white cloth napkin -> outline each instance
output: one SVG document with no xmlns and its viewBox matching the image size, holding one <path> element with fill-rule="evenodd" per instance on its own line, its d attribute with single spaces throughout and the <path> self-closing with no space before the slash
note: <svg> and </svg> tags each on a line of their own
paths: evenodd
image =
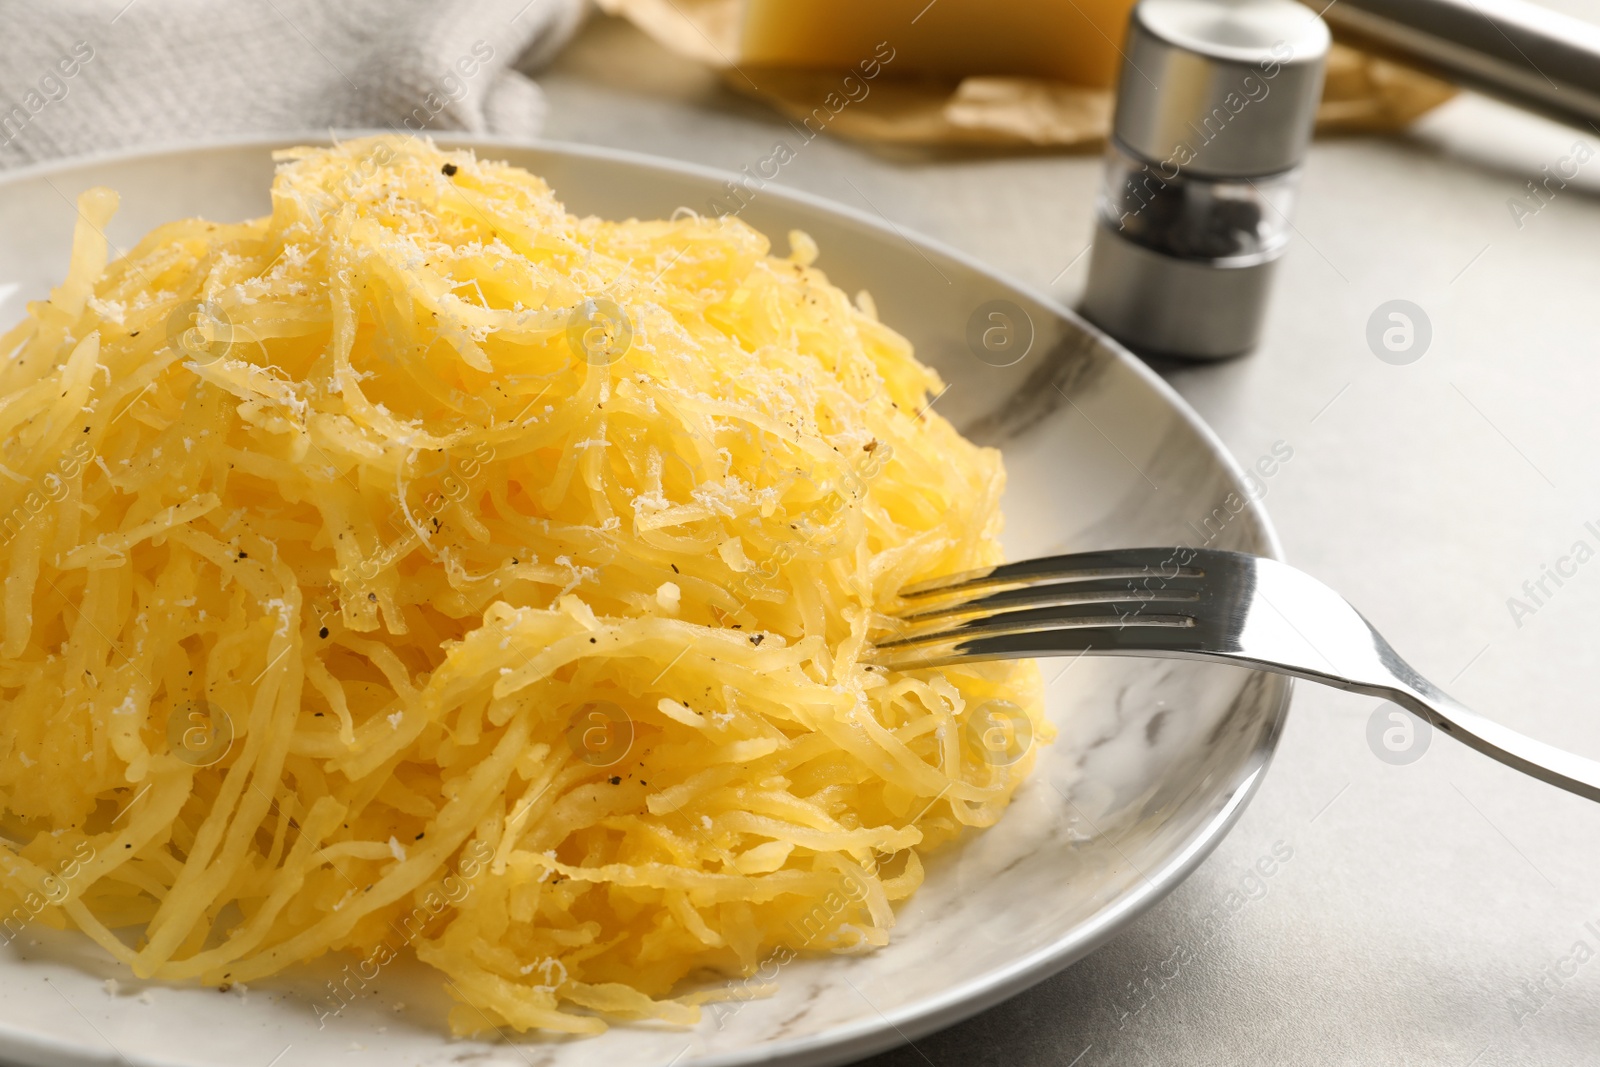
<svg viewBox="0 0 1600 1067">
<path fill-rule="evenodd" d="M 254 133 L 381 127 L 415 131 L 462 130 L 517 136 L 535 136 L 542 124 L 546 104 L 538 86 L 527 76 L 562 46 L 586 13 L 582 0 L 0 0 L 0 166 L 12 167 L 55 157 Z"/>
</svg>

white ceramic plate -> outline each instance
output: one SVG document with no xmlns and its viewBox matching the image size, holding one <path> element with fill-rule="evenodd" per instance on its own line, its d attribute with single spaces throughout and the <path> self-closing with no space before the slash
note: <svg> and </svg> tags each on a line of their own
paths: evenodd
<svg viewBox="0 0 1600 1067">
<path fill-rule="evenodd" d="M 932 858 L 925 887 L 902 909 L 890 946 L 870 956 L 796 961 L 782 968 L 776 997 L 732 1001 L 689 1031 L 658 1026 L 619 1027 L 590 1040 L 461 1041 L 443 1037 L 447 1000 L 436 975 L 419 965 L 389 967 L 355 1004 L 320 1028 L 314 1005 L 338 967 L 331 959 L 245 992 L 156 986 L 134 981 L 79 934 L 55 934 L 35 922 L 0 951 L 0 1056 L 27 1064 L 258 1065 L 362 1064 L 651 1065 L 836 1065 L 955 1022 L 1061 969 L 1102 943 L 1186 876 L 1231 827 L 1264 772 L 1286 709 L 1290 684 L 1281 678 L 1191 662 L 1085 659 L 1050 684 L 1049 711 L 1061 732 L 1000 824 Z M 904 333 L 952 385 L 938 405 L 969 437 L 1002 447 L 1010 473 L 1006 543 L 1012 558 L 1089 548 L 1188 542 L 1276 554 L 1266 515 L 1251 503 L 1238 469 L 1193 412 L 1155 375 L 1069 311 L 950 250 L 838 205 L 768 186 L 740 214 L 784 249 L 789 229 L 804 228 L 822 247 L 820 266 L 846 291 L 871 290 L 883 320 Z M 193 215 L 231 221 L 267 213 L 272 150 L 308 136 L 126 155 L 20 171 L 0 178 L 0 318 L 6 326 L 65 272 L 77 193 L 99 183 L 119 189 L 123 204 L 108 236 L 121 249 L 158 223 Z M 661 217 L 684 205 L 703 212 L 732 176 L 622 153 L 565 145 L 528 146 L 439 138 L 544 174 L 573 211 L 617 217 Z M 969 324 L 994 300 L 1027 343 L 998 356 L 968 345 Z M 1068 668 L 1063 659 L 1044 664 L 1047 680 Z"/>
</svg>

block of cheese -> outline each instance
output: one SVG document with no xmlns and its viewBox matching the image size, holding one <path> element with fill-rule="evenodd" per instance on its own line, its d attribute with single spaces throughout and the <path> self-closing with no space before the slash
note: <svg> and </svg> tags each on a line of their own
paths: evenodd
<svg viewBox="0 0 1600 1067">
<path fill-rule="evenodd" d="M 1121 62 L 1120 46 L 1133 0 L 932 0 L 745 0 L 741 34 L 741 60 L 757 66 L 851 68 L 892 55 L 886 71 L 898 75 L 1024 75 L 1095 87 L 1112 86 Z"/>
</svg>

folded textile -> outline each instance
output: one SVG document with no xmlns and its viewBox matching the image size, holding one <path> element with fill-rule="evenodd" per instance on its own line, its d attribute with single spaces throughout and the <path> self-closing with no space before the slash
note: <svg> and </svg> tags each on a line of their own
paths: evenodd
<svg viewBox="0 0 1600 1067">
<path fill-rule="evenodd" d="M 48 4 L 2 0 L 0 14 L 7 32 L 0 36 L 0 167 L 134 146 L 265 133 L 333 129 L 462 130 L 528 137 L 538 133 L 544 119 L 544 97 L 528 74 L 556 52 L 575 30 L 587 9 L 584 0 L 116 0 L 71 0 Z"/>
</svg>

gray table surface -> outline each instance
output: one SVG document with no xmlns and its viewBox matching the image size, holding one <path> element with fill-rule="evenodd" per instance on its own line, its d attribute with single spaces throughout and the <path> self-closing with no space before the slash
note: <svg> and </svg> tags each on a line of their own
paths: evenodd
<svg viewBox="0 0 1600 1067">
<path fill-rule="evenodd" d="M 1294 454 L 1271 480 L 1266 502 L 1291 561 L 1343 591 L 1421 670 L 1473 706 L 1539 738 L 1600 758 L 1600 708 L 1591 690 L 1600 656 L 1600 490 L 1600 341 L 1600 131 L 1571 131 L 1466 97 L 1429 116 L 1405 137 L 1318 141 L 1308 161 L 1295 227 L 1260 351 L 1227 364 L 1158 367 L 1246 464 L 1284 441 Z M 1367 740 L 1376 700 L 1301 685 L 1271 774 L 1236 828 L 1196 874 L 1102 950 L 1037 987 L 977 1017 L 866 1062 L 883 1067 L 1067 1064 L 1441 1064 L 1450 1067 L 1600 1063 L 1600 807 L 1540 785 L 1437 736 L 1414 763 L 1386 763 Z M 1070 303 L 1082 288 L 1098 157 L 1053 154 L 932 160 L 889 156 L 819 137 L 782 170 L 781 180 L 934 236 Z M 602 19 L 541 80 L 551 100 L 550 137 L 622 147 L 734 170 L 765 158 L 789 127 L 762 106 L 727 93 L 706 70 L 667 56 L 626 25 Z M 1415 302 L 1432 325 L 1430 346 L 1407 366 L 1380 362 L 1366 342 L 1368 317 L 1393 298 Z M 1582 141 L 1589 156 L 1574 181 L 1520 224 L 1507 204 Z M 1222 906 L 1232 917 L 1203 948 L 1192 950 L 1202 917 Z M 1270 879 L 1249 878 L 1254 863 L 1277 847 L 1293 850 Z M 1572 574 L 1533 600 L 1523 589 L 1557 564 Z"/>
</svg>

